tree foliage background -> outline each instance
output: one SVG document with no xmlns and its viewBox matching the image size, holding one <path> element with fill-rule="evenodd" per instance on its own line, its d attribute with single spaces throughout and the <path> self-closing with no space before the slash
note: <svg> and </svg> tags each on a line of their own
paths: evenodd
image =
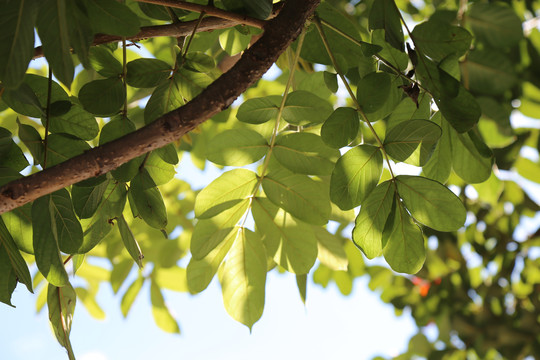
<svg viewBox="0 0 540 360">
<path fill-rule="evenodd" d="M 396 0 L 344 1 L 319 1 L 218 0 L 214 1 L 1 0 L 0 5 L 0 212 L 0 300 L 9 306 L 18 282 L 37 295 L 38 311 L 46 306 L 58 342 L 74 357 L 69 338 L 73 313 L 81 303 L 96 319 L 103 316 L 97 293 L 107 283 L 121 299 L 121 310 L 125 317 L 144 284 L 148 281 L 155 323 L 166 332 L 180 332 L 165 304 L 166 291 L 201 293 L 216 275 L 222 287 L 224 306 L 231 317 L 251 328 L 263 313 L 267 271 L 283 271 L 296 277 L 300 297 L 305 300 L 309 279 L 323 287 L 334 281 L 345 296 L 351 292 L 355 277 L 368 276 L 370 287 L 399 312 L 409 307 L 419 328 L 403 358 L 455 359 L 540 357 L 540 281 L 538 217 L 539 205 L 529 196 L 540 180 L 538 120 L 510 122 L 517 112 L 536 120 L 540 115 L 540 38 L 537 1 Z M 180 159 L 187 154 L 198 167 L 224 166 L 223 174 L 203 189 L 175 178 Z M 420 330 L 429 324 L 437 325 L 438 338 L 431 344 Z M 280 71 L 275 80 L 258 79 L 275 60 Z M 46 68 L 28 67 L 33 58 L 46 56 Z M 400 174 L 400 162 L 414 166 L 413 175 Z M 368 259 L 383 256 L 387 266 L 375 265 Z M 84 286 L 72 287 L 70 277 L 81 279 Z M 131 284 L 123 285 L 133 271 L 138 274 Z M 536 219 L 530 227 L 521 225 L 526 218 Z M 190 259 L 187 268 L 178 266 L 180 259 Z M 35 48 L 35 28 L 42 45 Z M 99 258 L 103 267 L 87 262 Z"/>
</svg>

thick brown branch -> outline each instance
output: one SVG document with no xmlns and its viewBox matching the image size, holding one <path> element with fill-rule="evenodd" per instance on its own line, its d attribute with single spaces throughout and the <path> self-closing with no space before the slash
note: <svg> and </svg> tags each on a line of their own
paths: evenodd
<svg viewBox="0 0 540 360">
<path fill-rule="evenodd" d="M 138 130 L 119 139 L 95 148 L 83 154 L 40 172 L 7 184 L 0 188 L 0 214 L 30 202 L 40 197 L 88 178 L 108 172 L 136 157 L 175 141 L 194 128 L 229 106 L 243 92 L 263 75 L 298 35 L 307 19 L 321 0 L 288 0 L 279 15 L 266 25 L 264 34 L 253 46 L 249 48 L 235 65 L 189 103 L 163 116 L 154 122 Z"/>
<path fill-rule="evenodd" d="M 135 0 L 141 2 L 154 4 L 202 13 L 203 12 L 209 15 L 237 22 L 237 23 L 251 26 L 259 28 L 264 28 L 265 20 L 256 19 L 248 16 L 227 11 L 211 6 L 201 5 L 179 0 Z"/>
</svg>

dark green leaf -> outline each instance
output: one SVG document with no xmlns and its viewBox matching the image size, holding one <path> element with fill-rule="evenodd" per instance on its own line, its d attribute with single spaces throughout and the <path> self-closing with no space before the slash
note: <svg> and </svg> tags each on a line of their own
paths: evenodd
<svg viewBox="0 0 540 360">
<path fill-rule="evenodd" d="M 458 57 L 462 57 L 469 50 L 472 40 L 472 36 L 465 28 L 451 25 L 445 22 L 441 22 L 432 20 L 416 25 L 412 32 L 412 36 L 418 49 L 416 50 L 438 62 L 450 54 L 454 54 Z"/>
<path fill-rule="evenodd" d="M 21 282 L 27 287 L 28 291 L 33 292 L 32 287 L 32 281 L 28 267 L 24 259 L 21 255 L 14 240 L 5 224 L 3 220 L 4 214 L 0 219 L 0 257 L 3 259 L 0 262 L 3 266 L 2 273 L 9 273 L 8 278 L 15 277 L 17 281 Z M 4 285 L 0 291 L 0 298 L 4 299 L 5 293 L 4 291 L 6 284 L 5 282 Z M 7 284 L 9 284 L 11 280 L 7 280 Z M 11 296 L 11 292 L 8 292 L 10 296 Z M 13 291 L 14 287 L 10 290 Z"/>
<path fill-rule="evenodd" d="M 86 6 L 89 18 L 93 29 L 95 33 L 101 33 L 122 36 L 132 36 L 138 33 L 140 25 L 138 16 L 125 5 L 116 1 L 102 0 L 85 0 L 84 2 Z"/>
<path fill-rule="evenodd" d="M 141 88 L 154 87 L 159 85 L 163 81 L 169 77 L 171 72 L 171 66 L 163 61 L 156 59 L 137 59 L 127 63 L 127 75 L 126 80 L 128 84 L 133 87 Z"/>
<path fill-rule="evenodd" d="M 382 173 L 382 167 L 383 159 L 380 149 L 374 146 L 364 144 L 351 149 L 338 160 L 332 174 L 330 186 L 330 199 L 343 210 L 351 209 L 362 204 L 362 202 L 376 186 Z"/>
<path fill-rule="evenodd" d="M 242 0 L 243 3 L 247 10 L 249 15 L 261 19 L 266 19 L 271 14 L 272 10 L 272 0 Z"/>
<path fill-rule="evenodd" d="M 34 164 L 40 164 L 43 160 L 44 148 L 40 134 L 37 131 L 33 126 L 28 125 L 18 122 L 19 131 L 18 136 L 28 149 L 32 155 L 34 159 Z"/>
<path fill-rule="evenodd" d="M 82 219 L 88 218 L 92 217 L 99 207 L 103 198 L 103 194 L 104 194 L 108 186 L 108 182 L 105 181 L 95 186 L 86 187 L 74 185 L 72 189 L 73 206 L 76 214 Z"/>
<path fill-rule="evenodd" d="M 131 181 L 130 192 L 134 201 L 139 214 L 146 223 L 151 226 L 158 229 L 164 229 L 167 224 L 167 214 L 164 202 L 160 192 L 156 186 L 152 178 L 146 170 L 143 170 L 136 175 Z"/>
<path fill-rule="evenodd" d="M 52 221 L 54 221 L 53 228 L 53 235 L 56 239 L 60 250 L 65 253 L 72 254 L 77 253 L 83 241 L 83 234 L 81 226 L 75 214 L 69 192 L 65 189 L 61 189 L 49 195 L 50 199 L 49 204 L 49 209 Z"/>
<path fill-rule="evenodd" d="M 381 72 L 374 72 L 362 78 L 358 84 L 357 98 L 360 106 L 366 114 L 372 113 L 381 108 L 386 102 L 390 93 L 391 79 L 389 74 Z"/>
<path fill-rule="evenodd" d="M 13 109 L 13 110 L 22 114 L 31 116 L 36 115 L 38 117 L 46 114 L 44 109 L 43 109 L 39 100 L 32 88 L 25 82 L 21 82 L 18 88 L 9 89 L 5 89 L 2 97 L 6 104 Z"/>
<path fill-rule="evenodd" d="M 459 134 L 451 129 L 452 161 L 454 171 L 464 180 L 469 183 L 481 183 L 488 179 L 491 173 L 494 159 L 490 149 L 476 137 L 471 137 L 471 133 Z"/>
<path fill-rule="evenodd" d="M 466 60 L 461 64 L 463 71 L 468 77 L 469 88 L 472 92 L 495 96 L 500 95 L 515 86 L 518 80 L 514 69 L 514 65 L 510 59 L 503 53 L 499 51 L 486 49 L 482 50 L 475 50 L 470 52 Z"/>
<path fill-rule="evenodd" d="M 466 217 L 466 210 L 461 201 L 453 192 L 441 184 L 433 180 L 418 176 L 398 175 L 396 179 L 397 188 L 400 196 L 406 208 L 417 221 L 438 231 L 453 231 L 457 230 L 464 225 Z"/>
<path fill-rule="evenodd" d="M 69 37 L 71 46 L 81 62 L 85 68 L 89 68 L 90 64 L 88 58 L 90 49 L 94 36 L 89 18 L 85 11 L 81 7 L 79 2 L 73 1 L 66 1 L 67 23 Z"/>
<path fill-rule="evenodd" d="M 11 0 L 2 2 L 2 14 L 0 18 L 0 51 L 0 79 L 6 88 L 17 88 L 21 84 L 29 63 L 34 54 L 34 24 L 37 16 L 38 2 L 34 0 Z"/>
<path fill-rule="evenodd" d="M 486 42 L 489 46 L 497 48 L 509 47 L 517 44 L 523 37 L 523 33 L 521 21 L 512 8 L 501 2 L 485 3 L 475 2 L 470 8 L 465 20 L 471 27 L 475 35 L 482 41 Z"/>
<path fill-rule="evenodd" d="M 402 204 L 401 204 L 397 198 L 394 202 L 393 208 L 384 230 L 383 235 L 383 255 L 390 266 L 394 271 L 403 273 L 414 274 L 418 272 L 422 267 L 425 261 L 426 255 L 425 251 L 424 240 L 421 229 L 416 225 Z"/>
<path fill-rule="evenodd" d="M 39 12 L 36 23 L 37 30 L 42 44 L 43 52 L 56 78 L 60 80 L 69 89 L 73 80 L 74 72 L 74 65 L 71 57 L 70 40 L 69 40 L 65 1 L 53 0 L 41 0 L 39 8 Z"/>
<path fill-rule="evenodd" d="M 221 165 L 232 166 L 241 166 L 253 163 L 261 159 L 269 149 L 266 139 L 256 131 L 248 129 L 232 129 L 220 133 L 211 140 L 207 149 L 207 158 L 214 163 Z"/>
<path fill-rule="evenodd" d="M 81 154 L 90 149 L 90 146 L 84 141 L 62 134 L 52 134 L 48 136 L 47 149 L 47 167 L 52 166 Z"/>
<path fill-rule="evenodd" d="M 4 168 L 8 167 L 16 171 L 16 172 L 21 171 L 28 166 L 28 162 L 22 151 L 15 143 L 12 138 L 12 134 L 9 130 L 0 127 L 0 168 Z"/>
<path fill-rule="evenodd" d="M 141 268 L 143 267 L 142 260 L 144 257 L 141 251 L 140 247 L 127 223 L 123 215 L 117 218 L 118 228 L 123 242 L 126 249 L 130 255 L 137 265 Z"/>
<path fill-rule="evenodd" d="M 429 159 L 437 142 L 440 137 L 442 132 L 440 127 L 432 121 L 426 120 L 412 120 L 400 123 L 400 125 L 393 128 L 388 132 L 384 141 L 384 146 L 387 153 L 396 160 L 405 162 L 417 166 L 423 166 Z"/>
<path fill-rule="evenodd" d="M 395 48 L 401 51 L 404 51 L 404 37 L 401 23 L 399 10 L 393 0 L 378 0 L 373 2 L 369 17 L 369 27 L 371 30 L 382 29 L 385 31 L 385 40 Z"/>
<path fill-rule="evenodd" d="M 26 204 L 9 212 L 2 214 L 2 218 L 15 243 L 20 250 L 30 254 L 34 253 L 32 241 L 31 207 L 31 204 Z"/>
<path fill-rule="evenodd" d="M 451 131 L 453 131 L 447 121 L 441 121 L 441 117 L 440 112 L 431 119 L 441 126 L 442 134 L 429 160 L 423 168 L 423 172 L 427 177 L 444 184 L 450 175 L 452 167 Z"/>
<path fill-rule="evenodd" d="M 328 145 L 335 148 L 340 148 L 346 146 L 357 138 L 359 129 L 359 119 L 357 111 L 355 109 L 346 107 L 341 107 L 336 109 L 324 123 L 321 129 L 321 136 L 323 141 Z"/>
<path fill-rule="evenodd" d="M 61 287 L 69 283 L 67 272 L 64 267 L 58 244 L 56 232 L 56 222 L 51 211 L 51 195 L 47 195 L 34 201 L 32 208 L 33 245 L 36 263 L 39 270 L 50 284 Z"/>
<path fill-rule="evenodd" d="M 86 111 L 99 116 L 108 116 L 113 115 L 119 111 L 125 100 L 125 90 L 121 78 L 109 78 L 107 79 L 93 80 L 82 87 L 79 92 L 79 100 Z"/>
<path fill-rule="evenodd" d="M 162 82 L 154 91 L 148 102 L 144 111 L 144 119 L 146 125 L 168 112 L 180 107 L 185 103 L 180 86 L 181 78 L 176 75 Z"/>
<path fill-rule="evenodd" d="M 122 64 L 116 59 L 110 49 L 104 46 L 95 46 L 90 49 L 89 56 L 89 60 L 90 64 L 94 70 L 104 77 L 111 77 L 115 78 L 120 76 L 123 72 Z"/>
<path fill-rule="evenodd" d="M 185 55 L 185 65 L 188 69 L 201 72 L 209 72 L 215 68 L 216 64 L 214 58 L 202 52 L 190 52 Z"/>
<path fill-rule="evenodd" d="M 162 160 L 155 152 L 151 152 L 146 159 L 146 162 L 144 163 L 144 167 L 148 172 L 154 181 L 157 186 L 162 185 L 167 183 L 173 178 L 176 173 L 174 165 L 173 165 Z"/>
<path fill-rule="evenodd" d="M 70 108 L 68 112 L 60 116 L 51 118 L 49 127 L 49 131 L 53 133 L 65 133 L 79 138 L 85 140 L 92 140 L 99 134 L 99 126 L 94 116 L 86 111 L 78 104 L 73 104 Z"/>
</svg>

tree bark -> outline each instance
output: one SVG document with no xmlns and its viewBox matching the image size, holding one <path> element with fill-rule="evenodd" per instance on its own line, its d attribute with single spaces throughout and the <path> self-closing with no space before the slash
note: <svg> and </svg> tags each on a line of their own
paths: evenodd
<svg viewBox="0 0 540 360">
<path fill-rule="evenodd" d="M 233 101 L 262 76 L 300 33 L 306 21 L 313 13 L 320 0 L 288 0 L 279 15 L 266 24 L 263 36 L 243 54 L 242 58 L 228 71 L 187 104 L 164 115 L 152 123 L 119 139 L 97 147 L 55 166 L 9 183 L 0 188 L 0 214 L 6 212 L 30 202 L 40 197 L 89 178 L 101 175 L 115 169 L 121 165 L 136 157 L 166 145 L 180 138 L 188 132 L 208 119 L 231 105 Z"/>
</svg>

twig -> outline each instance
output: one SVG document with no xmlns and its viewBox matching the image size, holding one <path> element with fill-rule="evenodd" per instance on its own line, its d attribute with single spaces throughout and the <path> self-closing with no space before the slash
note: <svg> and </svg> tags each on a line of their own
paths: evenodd
<svg viewBox="0 0 540 360">
<path fill-rule="evenodd" d="M 266 22 L 263 20 L 257 19 L 244 15 L 220 9 L 213 6 L 203 5 L 177 0 L 136 0 L 134 1 L 148 3 L 197 12 L 201 13 L 203 12 L 209 15 L 237 22 L 237 23 L 251 26 L 263 29 Z"/>
</svg>

